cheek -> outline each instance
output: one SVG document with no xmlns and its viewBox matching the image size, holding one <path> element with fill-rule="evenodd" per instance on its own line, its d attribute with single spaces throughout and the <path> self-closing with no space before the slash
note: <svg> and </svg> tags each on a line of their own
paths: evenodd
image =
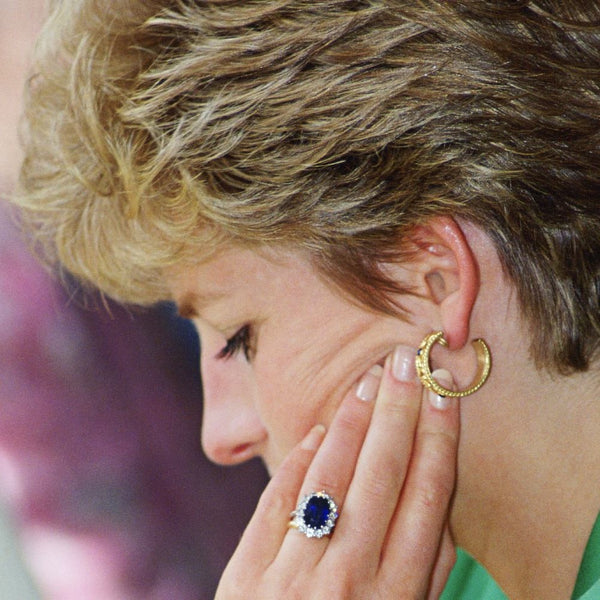
<svg viewBox="0 0 600 600">
<path fill-rule="evenodd" d="M 300 353 L 283 352 L 278 354 L 276 359 L 261 365 L 255 365 L 257 388 L 257 408 L 263 423 L 268 432 L 271 450 L 281 458 L 286 454 L 303 438 L 313 425 L 321 423 L 328 427 L 341 400 L 341 391 L 345 384 L 344 371 L 334 363 L 323 366 L 322 357 L 313 350 Z"/>
<path fill-rule="evenodd" d="M 378 317 L 337 303 L 335 307 L 323 315 L 323 308 L 308 313 L 301 319 L 285 320 L 264 328 L 257 338 L 257 351 L 253 368 L 257 389 L 257 409 L 269 436 L 267 454 L 276 458 L 273 462 L 278 462 L 303 438 L 313 425 L 319 423 L 329 426 L 343 398 L 354 390 L 357 380 L 395 346 L 395 328 L 390 325 L 391 319 Z"/>
</svg>

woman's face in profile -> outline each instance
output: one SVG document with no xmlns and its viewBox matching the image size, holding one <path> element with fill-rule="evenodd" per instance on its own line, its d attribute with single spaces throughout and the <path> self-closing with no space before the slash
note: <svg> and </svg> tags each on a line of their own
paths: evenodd
<svg viewBox="0 0 600 600">
<path fill-rule="evenodd" d="M 397 319 L 374 314 L 345 298 L 324 282 L 315 269 L 300 253 L 281 252 L 265 254 L 237 248 L 226 250 L 204 263 L 173 270 L 167 279 L 181 314 L 192 319 L 201 338 L 201 371 L 204 391 L 203 446 L 208 457 L 217 463 L 234 464 L 261 455 L 271 474 L 295 444 L 317 423 L 329 424 L 338 405 L 346 394 L 355 392 L 357 382 L 366 371 L 376 363 L 381 363 L 398 343 L 416 341 L 409 325 Z"/>
</svg>

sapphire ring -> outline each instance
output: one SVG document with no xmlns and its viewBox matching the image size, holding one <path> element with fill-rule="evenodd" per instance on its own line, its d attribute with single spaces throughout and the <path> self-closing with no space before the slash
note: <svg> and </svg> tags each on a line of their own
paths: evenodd
<svg viewBox="0 0 600 600">
<path fill-rule="evenodd" d="M 338 508 L 333 498 L 323 491 L 306 495 L 299 504 L 295 511 L 291 512 L 291 519 L 288 526 L 296 529 L 305 535 L 309 538 L 315 537 L 319 538 L 331 534 L 334 528 L 336 519 L 338 518 Z"/>
</svg>

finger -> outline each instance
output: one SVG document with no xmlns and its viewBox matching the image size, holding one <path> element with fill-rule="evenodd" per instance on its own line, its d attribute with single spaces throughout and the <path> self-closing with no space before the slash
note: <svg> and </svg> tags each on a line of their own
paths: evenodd
<svg viewBox="0 0 600 600">
<path fill-rule="evenodd" d="M 432 573 L 428 595 L 428 600 L 438 600 L 441 595 L 456 561 L 456 551 L 452 537 L 447 524 L 446 524 L 440 544 L 436 561 Z"/>
<path fill-rule="evenodd" d="M 301 495 L 323 489 L 333 496 L 340 505 L 343 503 L 347 489 L 352 478 L 358 456 L 372 415 L 373 405 L 380 383 L 383 370 L 380 365 L 376 365 L 365 374 L 357 387 L 348 394 L 338 409 L 325 438 L 307 473 L 301 489 Z"/>
<path fill-rule="evenodd" d="M 290 453 L 283 462 L 263 492 L 256 509 L 228 566 L 235 570 L 237 564 L 243 565 L 246 572 L 251 566 L 261 572 L 271 564 L 281 549 L 282 542 L 287 532 L 291 509 L 295 504 L 299 490 L 308 468 L 325 436 L 325 427 L 317 424 L 307 435 Z"/>
<path fill-rule="evenodd" d="M 297 502 L 305 495 L 323 490 L 337 501 L 338 508 L 342 506 L 370 420 L 373 408 L 373 401 L 377 393 L 381 378 L 382 366 L 376 365 L 363 376 L 356 388 L 350 391 L 340 405 L 330 426 L 327 434 L 309 468 L 301 488 Z M 294 556 L 297 561 L 299 547 L 308 541 L 304 535 L 294 535 L 285 540 L 282 555 Z M 321 554 L 316 551 L 315 540 L 309 540 L 314 546 L 309 556 L 312 562 L 317 562 Z M 326 543 L 325 538 L 321 546 Z"/>
<path fill-rule="evenodd" d="M 400 345 L 386 362 L 381 383 L 369 429 L 359 456 L 355 473 L 350 486 L 334 541 L 338 545 L 343 544 L 348 552 L 356 556 L 363 555 L 362 560 L 368 562 L 370 567 L 378 567 L 380 553 L 386 537 L 390 522 L 395 511 L 408 467 L 421 403 L 422 389 L 416 376 L 414 349 Z"/>
<path fill-rule="evenodd" d="M 408 473 L 398 508 L 390 528 L 389 537 L 383 552 L 381 567 L 389 577 L 397 579 L 401 576 L 404 583 L 410 578 L 414 583 L 416 592 L 424 592 L 428 586 L 430 573 L 435 563 L 440 541 L 447 519 L 449 504 L 454 490 L 459 430 L 459 404 L 456 398 L 443 398 L 427 390 L 422 406 Z M 451 388 L 452 380 L 449 372 L 440 370 L 433 374 L 441 384 Z M 398 572 L 398 557 L 403 557 L 403 574 Z"/>
</svg>

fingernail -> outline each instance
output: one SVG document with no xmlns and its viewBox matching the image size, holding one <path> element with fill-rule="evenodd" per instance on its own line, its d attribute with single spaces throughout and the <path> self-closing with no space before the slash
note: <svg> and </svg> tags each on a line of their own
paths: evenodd
<svg viewBox="0 0 600 600">
<path fill-rule="evenodd" d="M 431 390 L 428 390 L 428 398 L 431 405 L 438 410 L 445 410 L 451 406 L 455 399 L 455 398 L 447 396 L 442 396 Z M 448 389 L 453 389 L 454 385 L 452 376 L 446 369 L 438 369 L 432 373 L 432 376 L 439 384 Z"/>
<path fill-rule="evenodd" d="M 407 382 L 414 381 L 416 378 L 415 355 L 415 350 L 407 346 L 398 346 L 395 350 L 392 359 L 392 374 L 398 381 Z"/>
<path fill-rule="evenodd" d="M 326 429 L 322 424 L 316 424 L 310 431 L 304 439 L 301 444 L 301 446 L 303 449 L 312 451 L 317 450 L 321 443 L 323 439 Z"/>
<path fill-rule="evenodd" d="M 368 402 L 372 401 L 376 398 L 380 383 L 383 370 L 380 365 L 374 365 L 361 379 L 357 386 L 356 393 L 357 397 L 362 400 Z"/>
</svg>

